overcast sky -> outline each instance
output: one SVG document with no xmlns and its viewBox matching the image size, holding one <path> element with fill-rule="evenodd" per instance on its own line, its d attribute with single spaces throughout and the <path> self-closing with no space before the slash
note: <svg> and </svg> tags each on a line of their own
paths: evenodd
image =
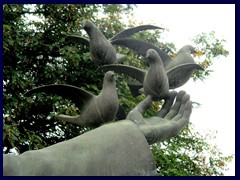
<svg viewBox="0 0 240 180">
<path fill-rule="evenodd" d="M 216 140 L 214 141 L 224 154 L 227 155 L 235 154 L 235 5 L 225 4 L 218 5 L 214 4 L 199 4 L 189 5 L 179 4 L 175 5 L 171 4 L 146 4 L 137 6 L 135 15 L 133 18 L 146 24 L 153 24 L 170 30 L 166 34 L 166 41 L 173 42 L 176 46 L 177 50 L 187 44 L 192 44 L 190 39 L 202 32 L 208 33 L 212 31 L 216 31 L 216 38 L 227 40 L 225 47 L 230 53 L 228 57 L 221 57 L 215 60 L 213 65 L 209 68 L 214 71 L 208 79 L 203 82 L 199 80 L 196 82 L 190 81 L 185 85 L 177 89 L 177 91 L 184 90 L 191 95 L 191 99 L 201 104 L 201 107 L 193 110 L 190 121 L 194 124 L 197 129 L 201 131 L 216 130 L 218 131 Z M 235 159 L 229 166 L 230 170 L 224 174 L 228 175 L 235 175 Z"/>
</svg>

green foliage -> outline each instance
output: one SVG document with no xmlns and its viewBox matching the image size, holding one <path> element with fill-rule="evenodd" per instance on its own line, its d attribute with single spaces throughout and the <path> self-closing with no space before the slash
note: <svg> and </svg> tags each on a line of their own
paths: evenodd
<svg viewBox="0 0 240 180">
<path fill-rule="evenodd" d="M 77 107 L 69 100 L 55 95 L 47 95 L 43 93 L 39 93 L 29 98 L 23 96 L 26 91 L 38 86 L 57 83 L 74 85 L 85 89 L 95 94 L 99 94 L 102 85 L 103 73 L 99 71 L 92 61 L 90 60 L 89 49 L 83 45 L 78 45 L 64 41 L 67 34 L 76 34 L 87 37 L 85 32 L 82 29 L 82 21 L 86 19 L 90 20 L 97 25 L 107 38 L 110 38 L 117 33 L 129 27 L 133 27 L 140 24 L 130 21 L 124 22 L 123 17 L 130 17 L 135 5 L 103 4 L 73 4 L 39 4 L 35 5 L 5 4 L 3 7 L 3 33 L 4 37 L 3 46 L 4 56 L 3 99 L 4 103 L 3 110 L 3 135 L 4 153 L 9 153 L 12 148 L 15 148 L 20 154 L 31 149 L 39 149 L 77 136 L 89 130 L 88 128 L 74 125 L 61 123 L 56 119 L 56 115 L 60 113 L 74 115 L 81 113 Z M 211 158 L 211 166 L 204 166 L 207 164 L 202 163 L 204 155 L 198 155 L 199 160 L 192 156 L 199 148 L 209 152 L 211 149 L 204 139 L 198 136 L 190 135 L 192 130 L 186 129 L 178 136 L 158 144 L 153 145 L 152 148 L 158 166 L 161 170 L 158 175 L 199 175 L 199 169 L 205 169 L 200 175 L 220 175 L 221 171 L 217 169 L 220 165 L 226 161 L 222 155 L 217 154 Z M 221 55 L 227 55 L 228 53 L 223 46 L 223 40 L 218 40 L 213 33 L 209 35 L 203 33 L 195 38 L 195 44 L 205 54 L 199 58 L 205 58 L 206 62 L 202 61 L 202 65 L 207 68 L 211 65 L 212 59 Z M 117 83 L 119 100 L 126 114 L 142 100 L 144 96 L 133 98 L 127 86 L 127 82 L 131 81 L 131 78 L 122 75 L 118 75 Z M 137 33 L 133 37 L 156 45 L 162 48 L 165 52 L 174 57 L 176 53 L 176 49 L 174 43 L 162 43 L 163 30 L 154 30 L 153 31 L 141 32 Z M 146 69 L 148 65 L 144 58 L 135 54 L 134 52 L 126 48 L 120 47 L 117 52 L 127 55 L 124 64 Z M 159 109 L 162 102 L 157 102 L 144 116 L 153 116 Z M 209 74 L 198 72 L 194 75 L 195 79 L 203 79 Z"/>
<path fill-rule="evenodd" d="M 216 38 L 214 30 L 208 34 L 206 33 L 202 33 L 193 38 L 192 41 L 196 44 L 196 48 L 201 52 L 197 59 L 205 70 L 206 71 L 195 71 L 197 72 L 193 75 L 193 79 L 196 80 L 198 79 L 202 80 L 206 79 L 207 75 L 208 77 L 212 71 L 210 70 L 209 69 L 209 68 L 212 64 L 214 59 L 223 56 L 225 57 L 229 55 L 229 52 L 225 49 L 224 48 L 224 44 L 225 40 Z"/>
<path fill-rule="evenodd" d="M 174 137 L 163 142 L 154 144 L 151 148 L 154 155 L 157 168 L 158 172 L 160 176 L 218 176 L 222 176 L 225 169 L 226 171 L 226 163 L 232 161 L 232 156 L 223 156 L 223 155 L 216 146 L 206 142 L 215 139 L 215 132 L 208 132 L 205 136 L 193 130 L 191 125 L 188 125 L 180 134 Z"/>
</svg>

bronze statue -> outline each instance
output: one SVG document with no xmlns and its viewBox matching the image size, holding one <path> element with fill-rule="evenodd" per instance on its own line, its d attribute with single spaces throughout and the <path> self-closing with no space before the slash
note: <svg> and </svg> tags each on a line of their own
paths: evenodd
<svg viewBox="0 0 240 180">
<path fill-rule="evenodd" d="M 130 112 L 126 118 L 136 123 L 145 136 L 149 144 L 155 143 L 177 135 L 177 134 L 189 121 L 190 116 L 192 108 L 192 104 L 190 100 L 190 96 L 184 91 L 180 91 L 178 94 L 176 91 L 171 91 L 168 96 L 165 100 L 165 102 L 163 106 L 156 116 L 148 118 L 144 118 L 142 114 L 144 111 L 150 107 L 153 101 L 152 97 L 148 96 L 141 102 Z M 172 107 L 172 105 L 176 96 L 176 101 Z M 176 95 L 177 94 L 177 98 Z"/>
<path fill-rule="evenodd" d="M 123 42 L 143 55 L 149 60 L 150 67 L 148 71 L 122 65 L 108 65 L 99 68 L 105 70 L 112 69 L 117 72 L 122 72 L 134 77 L 140 81 L 136 90 L 143 86 L 146 97 L 134 109 L 130 111 L 125 119 L 118 121 L 112 123 L 119 107 L 118 97 L 115 83 L 114 72 L 110 71 L 106 72 L 104 77 L 102 90 L 100 94 L 96 96 L 80 88 L 74 86 L 62 84 L 54 84 L 38 87 L 29 91 L 25 95 L 31 95 L 38 92 L 54 93 L 70 99 L 82 110 L 81 114 L 77 116 L 58 115 L 57 118 L 74 124 L 96 128 L 88 132 L 66 141 L 38 150 L 31 150 L 19 155 L 15 155 L 3 154 L 3 175 L 22 176 L 20 175 L 35 176 L 75 176 L 88 175 L 97 176 L 124 175 L 152 176 L 157 175 L 157 173 L 152 154 L 149 145 L 177 135 L 181 130 L 189 121 L 192 109 L 192 104 L 190 100 L 190 96 L 184 91 L 177 92 L 169 90 L 180 86 L 187 82 L 191 75 L 194 69 L 203 69 L 193 61 L 191 54 L 196 50 L 191 46 L 185 46 L 179 51 L 175 60 L 173 60 L 165 53 L 160 49 L 133 39 L 125 39 L 138 31 L 149 29 L 159 29 L 158 27 L 146 25 L 128 29 L 116 35 L 109 42 L 93 23 L 86 21 L 84 27 L 90 38 L 90 52 L 92 60 L 99 66 L 107 64 L 112 64 L 116 62 L 116 53 L 113 45 L 122 45 Z M 165 100 L 163 106 L 155 116 L 146 118 L 143 115 L 144 111 L 151 107 L 153 101 L 157 101 L 162 99 Z M 82 37 L 72 36 L 68 36 L 69 40 L 81 42 Z"/>
<path fill-rule="evenodd" d="M 83 28 L 87 33 L 89 37 L 89 39 L 76 35 L 70 35 L 66 37 L 66 40 L 69 41 L 77 42 L 79 44 L 83 44 L 90 47 L 90 54 L 93 62 L 97 65 L 100 66 L 108 64 L 113 64 L 120 60 L 124 58 L 124 55 L 117 53 L 116 52 L 116 48 L 113 44 L 112 46 L 112 41 L 124 38 L 129 37 L 135 33 L 141 31 L 151 29 L 164 29 L 159 27 L 151 25 L 143 25 L 127 29 L 122 31 L 111 38 L 109 39 L 106 38 L 96 25 L 89 21 L 84 21 Z"/>
<path fill-rule="evenodd" d="M 137 176 L 150 176 L 157 175 L 153 157 L 148 145 L 174 136 L 188 123 L 191 112 L 191 102 L 188 95 L 183 92 L 171 92 L 169 97 L 156 117 L 145 118 L 141 115 L 146 109 L 150 107 L 152 100 L 150 95 L 135 107 L 129 114 L 126 120 L 119 121 L 105 124 L 97 128 L 72 139 L 38 150 L 28 151 L 20 155 L 3 155 L 3 175 L 7 175 L 54 176 L 75 176 L 79 175 L 84 176 L 86 175 L 91 176 L 97 175 L 98 176 L 128 176 L 132 175 Z M 172 105 L 175 98 L 177 93 L 176 102 Z"/>
<path fill-rule="evenodd" d="M 113 121 L 116 115 L 119 106 L 118 97 L 116 90 L 115 77 L 113 71 L 106 72 L 104 77 L 102 89 L 99 95 L 97 96 L 83 89 L 74 86 L 61 84 L 56 84 L 41 86 L 28 91 L 25 95 L 29 96 L 35 93 L 40 92 L 52 93 L 71 99 L 78 107 L 82 112 L 80 115 L 74 116 L 63 115 L 61 114 L 57 116 L 58 119 L 64 121 L 82 126 L 91 127 L 97 127 L 102 124 L 108 122 Z"/>
<path fill-rule="evenodd" d="M 143 85 L 143 90 L 145 95 L 150 95 L 156 100 L 158 100 L 164 98 L 168 95 L 169 91 L 169 86 L 167 74 L 165 71 L 161 58 L 157 52 L 153 49 L 149 49 L 146 53 L 146 59 L 147 57 L 149 63 L 149 67 L 148 71 L 144 70 L 134 67 L 130 66 L 113 64 L 114 65 L 106 65 L 99 68 L 99 69 L 106 70 L 113 70 L 113 71 L 126 74 L 140 81 Z"/>
<path fill-rule="evenodd" d="M 125 46 L 129 48 L 134 50 L 137 54 L 144 56 L 145 56 L 148 49 L 153 49 L 158 53 L 162 60 L 163 64 L 168 76 L 169 82 L 169 87 L 170 89 L 174 89 L 179 87 L 185 84 L 190 78 L 195 70 L 199 70 L 203 71 L 205 69 L 199 65 L 195 63 L 191 55 L 192 54 L 196 53 L 196 51 L 194 47 L 190 45 L 186 45 L 184 46 L 178 51 L 175 59 L 173 59 L 161 49 L 149 43 L 141 41 L 136 39 L 129 38 L 125 38 L 123 39 L 117 39 L 112 42 L 112 44 L 116 45 Z M 134 82 L 133 83 L 129 83 L 129 87 L 131 90 L 134 96 L 139 95 L 138 90 L 143 87 L 141 85 Z"/>
</svg>

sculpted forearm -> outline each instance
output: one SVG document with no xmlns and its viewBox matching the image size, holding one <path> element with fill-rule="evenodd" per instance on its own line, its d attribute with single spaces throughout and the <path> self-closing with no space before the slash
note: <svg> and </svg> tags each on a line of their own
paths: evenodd
<svg viewBox="0 0 240 180">
<path fill-rule="evenodd" d="M 149 148 L 149 146 L 144 136 L 137 126 L 130 121 L 123 120 L 118 122 L 106 124 L 102 126 L 77 137 L 45 148 L 40 150 L 28 151 L 18 156 L 8 155 L 3 156 L 4 163 L 3 171 L 3 175 L 28 175 L 33 176 L 37 175 L 46 176 L 59 176 L 63 175 L 66 176 L 92 175 L 90 176 L 99 175 L 156 175 L 155 167 L 152 154 Z"/>
</svg>

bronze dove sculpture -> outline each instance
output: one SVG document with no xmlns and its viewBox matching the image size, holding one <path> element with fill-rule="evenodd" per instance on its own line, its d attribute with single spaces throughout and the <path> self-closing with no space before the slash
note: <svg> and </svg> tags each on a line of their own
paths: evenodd
<svg viewBox="0 0 240 180">
<path fill-rule="evenodd" d="M 191 55 L 192 54 L 196 53 L 196 51 L 194 47 L 190 45 L 185 45 L 178 51 L 175 59 L 165 67 L 166 70 L 168 74 L 169 80 L 170 88 L 173 89 L 177 88 L 183 85 L 190 79 L 192 75 L 195 70 L 203 70 L 205 69 L 196 63 Z"/>
<path fill-rule="evenodd" d="M 165 71 L 168 77 L 169 89 L 174 89 L 179 87 L 185 84 L 190 78 L 195 69 L 204 70 L 201 66 L 195 63 L 191 55 L 191 54 L 195 52 L 194 48 L 190 45 L 186 45 L 178 51 L 177 55 L 175 59 L 176 60 L 170 59 L 170 63 L 167 63 L 166 58 L 162 63 L 166 65 L 165 67 Z M 120 65 L 105 65 L 107 66 L 100 67 L 100 69 L 109 70 L 113 70 L 119 73 L 123 73 L 128 75 L 138 80 L 141 83 L 133 82 L 128 83 L 128 85 L 130 89 L 133 96 L 135 97 L 141 94 L 139 91 L 143 86 L 144 88 L 144 78 L 147 72 L 148 71 L 144 70 L 130 66 Z M 161 55 L 161 53 L 162 49 L 161 51 L 160 48 L 158 51 L 154 51 Z M 164 72 L 163 69 L 162 72 Z M 168 55 L 166 57 L 168 56 L 170 58 Z"/>
<path fill-rule="evenodd" d="M 132 77 L 133 78 L 137 79 L 142 85 L 144 90 L 144 94 L 147 95 L 151 95 L 155 101 L 159 99 L 164 98 L 168 95 L 169 91 L 169 86 L 167 74 L 165 71 L 162 61 L 160 57 L 156 51 L 152 49 L 149 49 L 146 53 L 146 57 L 149 61 L 149 67 L 148 71 L 140 69 L 135 67 L 123 65 L 106 65 L 99 68 L 99 69 L 106 70 L 111 70 L 119 73 L 123 73 Z"/>
<path fill-rule="evenodd" d="M 55 84 L 43 86 L 38 87 L 29 91 L 25 94 L 29 96 L 34 93 L 41 92 L 52 93 L 71 99 L 79 108 L 83 112 L 79 115 L 75 116 L 61 115 L 56 116 L 60 120 L 64 120 L 68 122 L 82 126 L 97 127 L 102 124 L 106 122 L 113 121 L 116 115 L 119 106 L 118 97 L 116 90 L 116 87 L 114 74 L 111 70 L 105 73 L 103 82 L 103 86 L 100 94 L 96 96 L 89 92 L 80 88 L 74 86 L 61 84 Z"/>
<path fill-rule="evenodd" d="M 83 27 L 85 31 L 86 31 L 90 39 L 90 44 L 89 42 L 90 50 L 90 54 L 92 59 L 96 65 L 112 64 L 116 62 L 116 53 L 114 48 L 112 45 L 106 38 L 102 33 L 93 23 L 89 21 L 85 21 Z"/>
<path fill-rule="evenodd" d="M 167 73 L 169 81 L 169 87 L 170 89 L 174 89 L 179 87 L 183 85 L 190 79 L 192 75 L 195 70 L 205 70 L 201 66 L 196 63 L 191 55 L 195 53 L 196 52 L 193 46 L 189 45 L 186 45 L 181 48 L 178 52 L 175 59 L 173 59 L 167 54 L 159 48 L 151 44 L 139 40 L 128 38 L 124 38 L 126 39 L 118 39 L 113 42 L 112 43 L 116 45 L 126 46 L 127 47 L 134 50 L 137 54 L 145 56 L 145 52 L 146 53 L 148 49 L 154 49 L 160 56 L 164 65 L 164 67 Z M 137 84 L 136 82 L 130 82 L 129 86 L 133 94 L 139 94 L 136 90 L 138 91 L 139 88 L 141 88 L 141 84 Z"/>
<path fill-rule="evenodd" d="M 122 59 L 125 56 L 116 52 L 115 47 L 110 43 L 114 40 L 121 38 L 125 38 L 130 36 L 137 32 L 149 29 L 164 29 L 159 27 L 151 25 L 143 25 L 127 29 L 122 31 L 114 36 L 110 39 L 108 40 L 98 28 L 98 27 L 93 24 L 93 23 L 89 21 L 85 21 L 83 27 L 84 29 L 87 33 L 90 39 L 85 38 L 77 35 L 70 35 L 66 37 L 66 41 L 67 40 L 71 41 L 88 46 L 90 46 L 90 53 L 91 57 L 95 64 L 99 66 L 107 64 L 113 64 L 118 60 Z"/>
<path fill-rule="evenodd" d="M 129 38 L 125 38 L 121 39 L 117 39 L 112 42 L 112 44 L 116 45 L 125 46 L 133 50 L 138 54 L 144 56 L 145 56 L 148 49 L 154 49 L 160 56 L 164 65 L 166 71 L 173 71 L 176 67 L 178 71 L 180 66 L 185 66 L 183 74 L 187 71 L 191 71 L 192 72 L 197 69 L 200 70 L 204 70 L 201 66 L 196 63 L 191 55 L 192 54 L 196 53 L 196 51 L 194 47 L 190 45 L 186 45 L 184 46 L 178 51 L 175 59 L 173 59 L 167 54 L 164 51 L 152 44 L 135 39 Z M 191 78 L 192 73 L 188 73 L 186 77 L 184 77 L 185 81 L 189 80 L 190 76 Z M 171 87 L 173 88 L 177 88 L 184 84 L 179 83 L 181 84 L 175 84 L 176 87 Z M 174 75 L 175 73 L 171 74 Z M 180 70 L 183 71 L 183 69 Z"/>
</svg>

